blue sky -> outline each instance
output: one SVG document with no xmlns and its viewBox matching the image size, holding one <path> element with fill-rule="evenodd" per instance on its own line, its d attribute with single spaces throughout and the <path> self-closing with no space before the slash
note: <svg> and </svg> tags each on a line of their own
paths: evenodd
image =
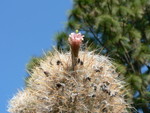
<svg viewBox="0 0 150 113">
<path fill-rule="evenodd" d="M 72 4 L 71 0 L 0 0 L 0 75 L 1 79 L 0 86 L 0 113 L 7 113 L 6 108 L 7 110 L 7 106 L 8 100 L 12 98 L 14 94 L 16 94 L 18 89 L 22 89 L 24 86 L 24 79 L 26 76 L 26 65 L 30 59 L 34 56 L 39 56 L 43 54 L 43 50 L 45 51 L 51 49 L 51 47 L 55 45 L 55 42 L 54 37 L 56 33 L 64 29 L 65 24 L 67 20 L 68 11 L 72 8 Z"/>
</svg>

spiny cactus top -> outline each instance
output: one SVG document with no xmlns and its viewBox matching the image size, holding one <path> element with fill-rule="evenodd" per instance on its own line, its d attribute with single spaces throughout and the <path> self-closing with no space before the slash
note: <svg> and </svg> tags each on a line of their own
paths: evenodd
<svg viewBox="0 0 150 113">
<path fill-rule="evenodd" d="M 94 54 L 94 52 L 83 51 L 79 51 L 79 55 L 77 56 L 76 63 L 74 70 L 72 68 L 72 61 L 71 63 L 72 58 L 70 52 L 66 53 L 60 53 L 56 51 L 48 55 L 44 59 L 40 61 L 40 65 L 34 68 L 28 80 L 28 84 L 26 88 L 22 91 L 20 91 L 10 100 L 9 107 L 8 111 L 12 113 L 123 113 L 130 112 L 127 110 L 129 106 L 125 101 L 124 97 L 125 93 L 124 89 L 123 82 L 119 80 L 118 75 L 115 71 L 115 67 L 113 66 L 108 58 L 102 55 Z M 80 40 L 76 39 L 77 43 L 71 38 L 78 34 L 71 34 L 69 40 L 70 46 L 73 43 L 77 44 L 80 43 L 83 37 L 80 33 L 77 35 L 80 36 Z"/>
</svg>

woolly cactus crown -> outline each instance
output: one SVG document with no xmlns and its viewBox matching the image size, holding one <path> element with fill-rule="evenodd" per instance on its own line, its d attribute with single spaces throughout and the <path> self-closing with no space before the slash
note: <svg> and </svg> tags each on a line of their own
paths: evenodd
<svg viewBox="0 0 150 113">
<path fill-rule="evenodd" d="M 12 113 L 121 113 L 130 112 L 126 110 L 129 106 L 124 99 L 124 94 L 125 92 L 123 88 L 123 82 L 119 80 L 118 75 L 115 71 L 115 68 L 107 57 L 100 55 L 94 54 L 94 52 L 84 51 L 80 51 L 79 54 L 74 54 L 74 48 L 70 47 L 72 52 L 64 53 L 60 53 L 56 51 L 50 55 L 45 57 L 45 59 L 41 60 L 39 66 L 35 67 L 32 71 L 31 76 L 28 81 L 28 85 L 23 91 L 19 91 L 10 101 L 8 111 Z M 75 33 L 70 36 L 69 40 L 70 46 L 73 43 L 80 46 L 83 35 Z M 75 37 L 79 37 L 79 40 Z M 73 38 L 71 37 L 76 36 Z"/>
</svg>

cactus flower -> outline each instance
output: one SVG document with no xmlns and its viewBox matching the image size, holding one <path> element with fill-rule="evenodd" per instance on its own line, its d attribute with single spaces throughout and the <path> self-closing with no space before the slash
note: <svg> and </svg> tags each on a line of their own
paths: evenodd
<svg viewBox="0 0 150 113">
<path fill-rule="evenodd" d="M 68 40 L 71 46 L 80 46 L 82 42 L 84 35 L 83 35 L 80 33 L 72 33 L 69 35 L 69 39 Z"/>
<path fill-rule="evenodd" d="M 79 51 L 80 46 L 82 42 L 84 35 L 83 35 L 80 33 L 71 33 L 69 36 L 68 40 L 71 47 L 72 61 L 72 65 L 73 71 L 75 66 L 76 65 Z"/>
</svg>

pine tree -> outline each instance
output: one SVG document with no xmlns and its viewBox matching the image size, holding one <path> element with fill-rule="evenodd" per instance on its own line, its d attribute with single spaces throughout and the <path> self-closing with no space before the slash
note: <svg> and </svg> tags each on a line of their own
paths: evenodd
<svg viewBox="0 0 150 113">
<path fill-rule="evenodd" d="M 57 42 L 57 48 L 61 50 L 68 50 L 68 46 L 66 44 L 66 40 L 69 33 L 78 29 L 85 34 L 85 43 L 86 41 L 88 46 L 92 44 L 91 49 L 97 48 L 97 52 L 107 55 L 114 59 L 114 63 L 117 67 L 117 69 L 121 76 L 123 75 L 126 82 L 128 83 L 126 89 L 130 89 L 127 96 L 131 98 L 133 102 L 133 106 L 138 109 L 141 108 L 146 113 L 150 112 L 150 107 L 149 109 L 150 101 L 150 93 L 148 87 L 150 83 L 150 0 L 74 0 L 73 8 L 70 12 L 67 25 L 65 32 L 61 32 L 56 36 Z M 103 52 L 99 50 L 103 48 Z M 143 66 L 146 71 L 143 71 Z"/>
</svg>

